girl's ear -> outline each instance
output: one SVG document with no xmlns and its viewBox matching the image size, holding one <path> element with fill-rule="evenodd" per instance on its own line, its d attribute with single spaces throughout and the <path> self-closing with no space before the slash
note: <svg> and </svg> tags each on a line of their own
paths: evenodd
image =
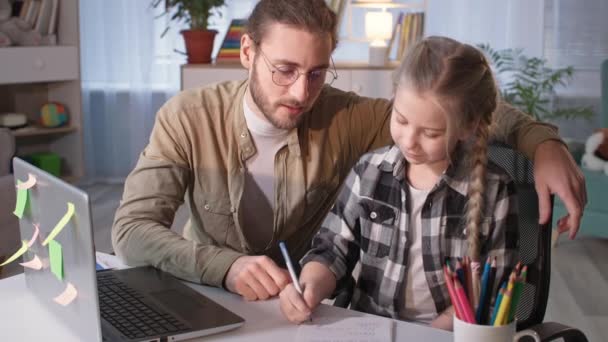
<svg viewBox="0 0 608 342">
<path fill-rule="evenodd" d="M 243 34 L 241 38 L 240 57 L 241 63 L 245 68 L 249 70 L 253 64 L 254 56 L 254 46 L 255 44 L 252 38 L 247 34 Z"/>
</svg>

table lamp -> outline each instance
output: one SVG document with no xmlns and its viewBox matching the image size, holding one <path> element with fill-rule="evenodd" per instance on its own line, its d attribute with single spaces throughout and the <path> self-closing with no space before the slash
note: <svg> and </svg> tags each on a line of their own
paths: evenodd
<svg viewBox="0 0 608 342">
<path fill-rule="evenodd" d="M 378 66 L 385 65 L 387 53 L 387 45 L 386 40 L 391 38 L 392 32 L 392 13 L 385 11 L 371 11 L 366 13 L 365 18 L 365 29 L 366 37 L 370 40 L 369 55 L 369 64 L 371 65 Z"/>
</svg>

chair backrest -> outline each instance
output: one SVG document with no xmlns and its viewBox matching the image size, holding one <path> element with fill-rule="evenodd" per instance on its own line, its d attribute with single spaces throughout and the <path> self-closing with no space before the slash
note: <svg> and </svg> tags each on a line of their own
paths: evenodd
<svg viewBox="0 0 608 342">
<path fill-rule="evenodd" d="M 539 216 L 538 201 L 534 183 L 534 164 L 518 151 L 513 150 L 510 146 L 498 143 L 492 143 L 489 148 L 488 158 L 507 172 L 516 184 L 519 215 L 519 258 L 523 264 L 528 266 L 527 279 L 516 312 L 518 330 L 525 329 L 536 324 L 542 323 L 545 313 L 548 300 L 551 266 L 550 254 L 551 250 L 551 219 L 544 226 L 538 223 Z M 350 303 L 356 282 L 351 276 L 338 286 L 343 289 L 336 293 L 334 306 L 347 307 Z M 553 203 L 553 198 L 551 198 L 551 208 Z"/>
<path fill-rule="evenodd" d="M 518 330 L 525 329 L 533 325 L 542 323 L 545 314 L 548 298 L 550 281 L 551 263 L 550 257 L 551 249 L 551 219 L 544 225 L 539 225 L 538 220 L 539 214 L 538 199 L 534 184 L 534 164 L 522 154 L 514 150 L 509 146 L 495 143 L 490 146 L 488 156 L 490 160 L 504 169 L 511 177 L 516 185 L 519 208 L 519 258 L 523 264 L 528 266 L 527 278 L 516 312 Z"/>
<path fill-rule="evenodd" d="M 5 128 L 0 128 L 0 176 L 8 175 L 10 168 L 10 162 L 15 153 L 15 139 L 9 129 Z"/>
</svg>

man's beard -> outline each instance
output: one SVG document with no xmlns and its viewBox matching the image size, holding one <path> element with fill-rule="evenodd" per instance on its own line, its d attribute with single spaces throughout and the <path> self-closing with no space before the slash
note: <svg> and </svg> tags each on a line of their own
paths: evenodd
<svg viewBox="0 0 608 342">
<path fill-rule="evenodd" d="M 254 59 L 252 74 L 249 84 L 251 96 L 255 104 L 270 123 L 277 128 L 281 129 L 290 130 L 295 127 L 301 122 L 305 115 L 303 113 L 299 115 L 294 119 L 287 118 L 281 119 L 272 115 L 276 110 L 265 95 L 263 90 L 259 83 L 257 72 L 257 57 L 255 61 Z M 289 101 L 281 104 L 293 107 L 303 107 L 303 104 L 293 101 Z"/>
</svg>

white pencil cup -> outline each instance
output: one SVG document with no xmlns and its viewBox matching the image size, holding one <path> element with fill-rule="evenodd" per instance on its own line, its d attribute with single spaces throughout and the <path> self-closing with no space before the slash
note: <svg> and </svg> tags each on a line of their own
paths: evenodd
<svg viewBox="0 0 608 342">
<path fill-rule="evenodd" d="M 531 336 L 536 342 L 540 342 L 540 338 L 536 332 L 532 330 L 524 330 L 516 333 L 516 325 L 515 320 L 508 325 L 498 326 L 481 325 L 473 324 L 462 321 L 456 317 L 454 317 L 454 342 L 507 342 L 513 342 L 517 341 L 524 336 Z"/>
</svg>

